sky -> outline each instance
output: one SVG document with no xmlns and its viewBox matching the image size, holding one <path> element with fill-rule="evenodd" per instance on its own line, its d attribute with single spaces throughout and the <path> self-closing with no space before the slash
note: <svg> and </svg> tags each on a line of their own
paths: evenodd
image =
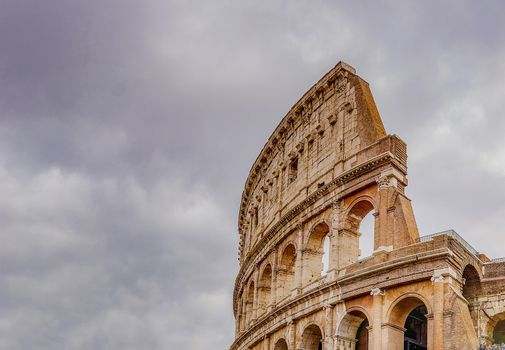
<svg viewBox="0 0 505 350">
<path fill-rule="evenodd" d="M 232 288 L 238 268 L 237 217 L 242 189 L 250 168 L 271 132 L 301 95 L 340 60 L 350 63 L 370 85 L 387 131 L 399 135 L 409 146 L 409 186 L 406 193 L 412 200 L 421 236 L 453 228 L 475 248 L 493 258 L 505 256 L 505 3 L 501 1 L 293 1 L 49 0 L 0 0 L 0 350 L 161 349 L 226 350 L 233 340 Z"/>
</svg>

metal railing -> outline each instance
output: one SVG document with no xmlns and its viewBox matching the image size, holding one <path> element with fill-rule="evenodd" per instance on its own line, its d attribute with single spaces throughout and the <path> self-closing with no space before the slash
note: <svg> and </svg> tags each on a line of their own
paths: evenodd
<svg viewBox="0 0 505 350">
<path fill-rule="evenodd" d="M 475 249 L 466 241 L 458 234 L 454 230 L 450 229 L 452 230 L 448 230 L 432 234 L 431 235 L 421 236 L 418 241 L 421 242 L 426 242 L 432 240 L 434 237 L 444 235 L 451 237 L 456 240 L 460 243 L 470 252 L 477 257 L 479 256 L 479 252 Z"/>
</svg>

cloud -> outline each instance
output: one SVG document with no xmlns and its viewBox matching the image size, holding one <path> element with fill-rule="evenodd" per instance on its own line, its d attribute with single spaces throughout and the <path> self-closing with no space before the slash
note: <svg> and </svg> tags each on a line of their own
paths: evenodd
<svg viewBox="0 0 505 350">
<path fill-rule="evenodd" d="M 259 1 L 241 4 L 231 1 L 124 1 L 48 2 L 0 0 L 0 267 L 0 349 L 176 349 L 227 349 L 234 336 L 231 294 L 238 266 L 236 220 L 242 188 L 250 167 L 270 133 L 298 98 L 341 58 L 350 63 L 369 82 L 387 129 L 400 135 L 409 145 L 410 185 L 407 191 L 413 202 L 422 235 L 454 227 L 477 249 L 495 257 L 503 254 L 494 242 L 500 239 L 505 211 L 503 186 L 505 150 L 503 138 L 505 36 L 502 2 L 382 2 L 354 3 L 315 1 Z"/>
</svg>

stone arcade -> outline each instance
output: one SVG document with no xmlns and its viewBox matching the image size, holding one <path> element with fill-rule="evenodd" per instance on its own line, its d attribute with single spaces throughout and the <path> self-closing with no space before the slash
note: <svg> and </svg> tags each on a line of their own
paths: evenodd
<svg viewBox="0 0 505 350">
<path fill-rule="evenodd" d="M 233 308 L 236 320 L 236 337 L 230 350 L 252 349 L 256 350 L 411 349 L 478 349 L 479 344 L 505 341 L 505 260 L 491 260 L 476 251 L 452 230 L 420 237 L 410 201 L 404 192 L 407 182 L 407 146 L 398 136 L 387 134 L 367 83 L 347 64 L 339 62 L 298 101 L 275 129 L 253 165 L 243 190 L 238 226 L 240 237 L 240 268 L 234 289 Z M 360 249 L 360 224 L 367 214 L 373 215 L 374 250 L 372 256 L 362 257 Z"/>
</svg>

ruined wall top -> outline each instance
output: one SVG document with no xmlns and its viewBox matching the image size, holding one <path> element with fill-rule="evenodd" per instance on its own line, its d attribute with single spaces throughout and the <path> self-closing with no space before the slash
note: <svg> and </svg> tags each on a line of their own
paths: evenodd
<svg viewBox="0 0 505 350">
<path fill-rule="evenodd" d="M 328 182 L 366 160 L 372 155 L 362 154 L 364 150 L 387 136 L 385 129 L 369 88 L 368 83 L 358 76 L 354 68 L 343 62 L 339 62 L 303 95 L 300 99 L 290 110 L 275 129 L 252 166 L 243 191 L 239 213 L 238 228 L 240 235 L 240 254 L 241 260 L 256 244 L 264 232 L 273 226 L 280 217 Z M 406 170 L 406 149 L 403 162 Z M 398 139 L 398 143 L 404 147 L 404 143 Z"/>
</svg>

